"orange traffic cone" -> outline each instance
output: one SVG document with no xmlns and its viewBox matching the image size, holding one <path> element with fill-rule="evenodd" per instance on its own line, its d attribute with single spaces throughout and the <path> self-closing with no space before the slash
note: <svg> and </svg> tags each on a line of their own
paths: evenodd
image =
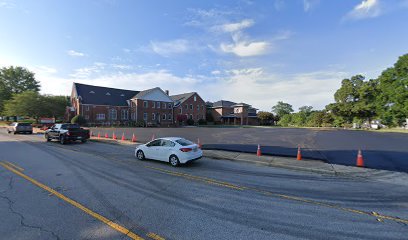
<svg viewBox="0 0 408 240">
<path fill-rule="evenodd" d="M 301 149 L 299 145 L 298 147 L 297 156 L 297 160 L 302 160 Z"/>
<path fill-rule="evenodd" d="M 101 136 L 99 131 L 97 137 L 100 138 Z"/>
<path fill-rule="evenodd" d="M 155 138 L 155 134 L 153 134 L 152 137 L 151 141 L 153 141 Z"/>
<path fill-rule="evenodd" d="M 202 144 L 200 143 L 200 139 L 198 137 L 197 144 L 200 149 L 202 148 Z"/>
<path fill-rule="evenodd" d="M 258 158 L 260 156 L 262 156 L 260 145 L 258 143 L 257 154 Z"/>
<path fill-rule="evenodd" d="M 357 161 L 357 167 L 364 167 L 364 159 L 363 161 L 362 151 L 360 150 L 358 150 Z"/>
<path fill-rule="evenodd" d="M 114 131 L 112 137 L 113 140 L 117 140 L 117 137 Z"/>
<path fill-rule="evenodd" d="M 105 133 L 105 138 L 109 138 L 109 137 L 108 133 Z"/>
<path fill-rule="evenodd" d="M 133 132 L 132 140 L 130 141 L 135 142 L 137 141 L 137 139 L 134 133 Z"/>
<path fill-rule="evenodd" d="M 127 140 L 125 138 L 124 132 L 123 132 L 121 140 L 123 141 Z"/>
</svg>

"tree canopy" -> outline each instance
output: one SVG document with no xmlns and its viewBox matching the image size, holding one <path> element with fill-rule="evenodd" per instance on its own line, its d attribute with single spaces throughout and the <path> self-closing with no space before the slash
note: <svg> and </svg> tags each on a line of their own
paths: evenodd
<svg viewBox="0 0 408 240">
<path fill-rule="evenodd" d="M 292 113 L 294 111 L 292 105 L 291 105 L 287 103 L 281 102 L 283 101 L 278 101 L 278 103 L 274 106 L 272 108 L 272 112 L 277 116 L 280 118 L 284 116 L 285 115 Z"/>
<path fill-rule="evenodd" d="M 35 80 L 34 73 L 30 72 L 30 71 L 23 67 L 17 67 L 12 66 L 0 68 L 0 113 L 3 111 L 4 101 L 11 99 L 14 94 L 18 94 L 26 91 L 30 91 L 39 92 L 40 88 L 39 82 Z"/>
</svg>

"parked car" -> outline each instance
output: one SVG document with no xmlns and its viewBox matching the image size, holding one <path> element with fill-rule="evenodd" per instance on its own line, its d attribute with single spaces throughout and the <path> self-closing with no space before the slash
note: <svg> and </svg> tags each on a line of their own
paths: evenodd
<svg viewBox="0 0 408 240">
<path fill-rule="evenodd" d="M 33 129 L 31 124 L 29 123 L 23 123 L 15 122 L 11 124 L 10 124 L 8 128 L 7 127 L 7 131 L 9 134 L 11 133 L 15 134 L 20 133 L 27 133 L 31 134 L 33 133 Z"/>
<path fill-rule="evenodd" d="M 198 145 L 186 139 L 178 137 L 167 137 L 165 138 L 161 138 L 155 139 L 145 144 L 140 145 L 136 147 L 135 152 L 135 157 L 140 160 L 148 159 L 157 160 L 161 161 L 168 162 L 173 166 L 177 166 L 180 164 L 182 164 L 202 158 L 202 150 L 198 146 Z"/>
<path fill-rule="evenodd" d="M 71 124 L 67 123 L 65 124 L 56 124 L 52 126 L 52 127 L 45 131 L 45 135 L 44 136 L 47 141 L 47 142 L 53 140 L 53 139 L 57 140 L 62 144 L 64 144 L 69 141 L 80 141 L 84 144 L 90 137 L 90 131 L 82 128 L 77 124 Z"/>
</svg>

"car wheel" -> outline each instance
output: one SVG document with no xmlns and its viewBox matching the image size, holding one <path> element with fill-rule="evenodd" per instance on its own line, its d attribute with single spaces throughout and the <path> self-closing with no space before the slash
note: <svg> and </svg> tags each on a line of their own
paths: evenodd
<svg viewBox="0 0 408 240">
<path fill-rule="evenodd" d="M 8 134 L 11 134 L 11 131 L 7 130 Z"/>
<path fill-rule="evenodd" d="M 80 141 L 83 143 L 86 143 L 87 141 L 88 140 L 84 139 Z"/>
<path fill-rule="evenodd" d="M 32 130 L 31 132 L 30 130 L 29 134 L 33 134 Z"/>
<path fill-rule="evenodd" d="M 136 154 L 137 159 L 140 160 L 144 160 L 145 158 L 144 154 L 142 150 L 138 150 Z"/>
<path fill-rule="evenodd" d="M 49 134 L 45 134 L 45 138 L 47 142 L 51 141 L 51 140 L 48 135 Z"/>
<path fill-rule="evenodd" d="M 60 143 L 63 145 L 66 143 L 65 138 L 64 136 L 60 136 Z"/>
<path fill-rule="evenodd" d="M 18 133 L 15 131 L 13 131 L 13 134 L 16 135 Z"/>
<path fill-rule="evenodd" d="M 178 157 L 175 155 L 171 155 L 169 159 L 170 164 L 174 167 L 177 167 L 180 163 Z"/>
</svg>

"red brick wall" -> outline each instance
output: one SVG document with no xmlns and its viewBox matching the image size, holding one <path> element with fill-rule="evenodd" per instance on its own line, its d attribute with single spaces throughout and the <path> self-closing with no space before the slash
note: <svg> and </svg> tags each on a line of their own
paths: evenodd
<svg viewBox="0 0 408 240">
<path fill-rule="evenodd" d="M 175 108 L 174 116 L 177 117 L 177 115 L 181 115 L 179 114 L 186 115 L 187 113 L 187 117 L 188 119 L 192 115 L 194 121 L 196 122 L 200 119 L 206 119 L 206 107 L 205 102 L 198 94 L 194 94 L 180 105 L 179 107 Z M 194 96 L 196 99 L 196 101 L 194 101 Z M 191 104 L 193 107 L 193 109 L 191 109 Z M 181 107 L 182 111 L 180 112 Z M 199 108 L 196 107 L 199 106 Z M 187 105 L 187 110 L 186 108 Z"/>
<path fill-rule="evenodd" d="M 171 108 L 169 108 L 169 103 L 167 102 L 160 102 L 160 108 L 157 108 L 157 105 L 158 101 L 147 101 L 149 106 L 145 107 L 144 108 L 144 104 L 145 100 L 137 99 L 135 103 L 136 103 L 137 107 L 137 117 L 136 121 L 144 121 L 148 123 L 154 124 L 158 124 L 160 123 L 160 126 L 165 126 L 172 125 L 173 123 L 173 103 L 171 103 Z M 144 120 L 144 113 L 147 113 L 147 121 Z M 153 113 L 155 113 L 157 119 L 153 120 Z M 166 119 L 164 120 L 163 118 L 163 114 L 166 114 Z M 157 117 L 159 114 L 160 116 L 160 121 L 159 121 Z M 155 106 L 153 109 L 153 102 L 155 102 Z M 163 108 L 164 104 L 166 105 L 166 108 Z M 171 117 L 170 121 L 169 119 L 169 114 Z"/>
</svg>

